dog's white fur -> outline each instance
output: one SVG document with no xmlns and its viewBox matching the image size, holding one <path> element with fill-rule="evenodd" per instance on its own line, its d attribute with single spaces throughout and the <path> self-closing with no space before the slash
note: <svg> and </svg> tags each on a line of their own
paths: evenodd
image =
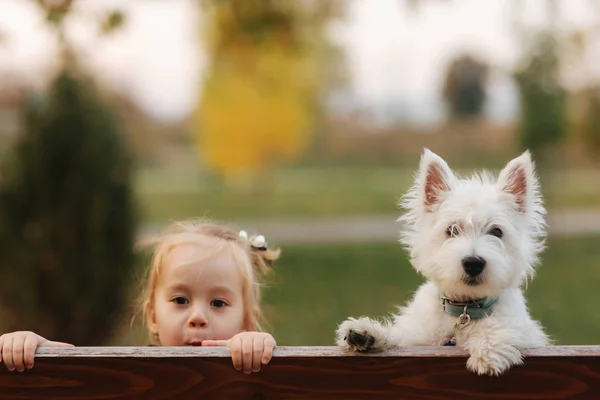
<svg viewBox="0 0 600 400">
<path fill-rule="evenodd" d="M 410 253 L 412 265 L 428 280 L 418 290 L 409 304 L 391 321 L 378 321 L 365 317 L 358 319 L 350 318 L 340 325 L 337 332 L 337 344 L 359 351 L 381 350 L 394 346 L 439 346 L 452 336 L 457 318 L 444 312 L 440 299 L 441 293 L 455 301 L 499 296 L 491 316 L 480 319 L 474 319 L 456 334 L 457 345 L 470 353 L 466 368 L 478 374 L 499 375 L 514 365 L 523 364 L 522 356 L 518 348 L 549 345 L 549 340 L 539 323 L 530 318 L 521 288 L 533 276 L 540 252 L 544 249 L 545 228 L 544 209 L 534 168 L 529 152 L 524 153 L 507 164 L 495 180 L 488 171 L 465 178 L 459 178 L 450 169 L 444 160 L 425 148 L 414 185 L 400 203 L 408 212 L 399 219 L 406 227 L 400 238 Z M 461 260 L 467 256 L 479 256 L 486 260 L 481 282 L 475 285 L 465 283 L 465 274 Z M 361 346 L 346 340 L 352 331 L 370 339 L 370 343 Z M 503 234 L 501 238 L 489 234 L 493 227 L 501 228 Z"/>
</svg>

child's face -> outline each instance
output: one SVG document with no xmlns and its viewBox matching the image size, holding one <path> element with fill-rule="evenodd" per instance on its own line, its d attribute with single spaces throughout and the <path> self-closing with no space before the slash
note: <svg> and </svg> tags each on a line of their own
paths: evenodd
<svg viewBox="0 0 600 400">
<path fill-rule="evenodd" d="M 212 251 L 218 242 L 210 238 L 206 238 L 206 244 L 187 244 L 176 247 L 165 258 L 157 285 L 154 302 L 154 310 L 148 314 L 150 331 L 158 334 L 161 345 L 168 346 L 200 345 L 203 340 L 227 340 L 244 329 L 244 306 L 242 294 L 243 279 L 239 270 L 229 249 L 224 249 L 207 259 L 202 255 Z"/>
</svg>

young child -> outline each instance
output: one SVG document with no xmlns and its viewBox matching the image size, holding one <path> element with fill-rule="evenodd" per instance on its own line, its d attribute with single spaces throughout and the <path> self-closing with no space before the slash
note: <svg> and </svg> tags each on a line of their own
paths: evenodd
<svg viewBox="0 0 600 400">
<path fill-rule="evenodd" d="M 175 224 L 158 240 L 139 303 L 139 313 L 144 315 L 152 345 L 167 346 L 230 346 L 234 367 L 247 373 L 256 372 L 270 361 L 276 342 L 271 335 L 260 331 L 260 278 L 271 269 L 271 264 L 279 257 L 280 251 L 268 249 L 264 236 L 248 237 L 244 231 L 238 232 L 226 226 L 208 222 L 183 221 Z M 35 350 L 42 346 L 72 346 L 66 343 L 50 341 L 32 332 L 22 331 L 0 336 L 0 362 L 4 362 L 8 369 L 20 371 L 33 367 Z"/>
</svg>

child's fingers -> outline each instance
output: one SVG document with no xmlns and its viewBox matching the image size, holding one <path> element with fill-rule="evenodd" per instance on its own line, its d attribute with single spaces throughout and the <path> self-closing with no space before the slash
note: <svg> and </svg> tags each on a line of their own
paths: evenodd
<svg viewBox="0 0 600 400">
<path fill-rule="evenodd" d="M 202 342 L 202 346 L 227 346 L 231 343 L 230 342 L 229 340 L 205 340 L 203 341 Z"/>
<path fill-rule="evenodd" d="M 252 367 L 252 372 L 256 372 L 260 371 L 261 367 L 261 362 L 263 354 L 264 346 L 264 338 L 258 337 L 253 340 L 253 344 Z"/>
<path fill-rule="evenodd" d="M 265 365 L 269 363 L 272 357 L 274 348 L 276 347 L 276 342 L 272 336 L 269 336 L 264 339 L 264 349 L 263 351 L 261 363 Z"/>
<path fill-rule="evenodd" d="M 38 337 L 30 335 L 25 338 L 23 346 L 23 360 L 25 368 L 31 369 L 34 365 L 35 352 L 38 346 L 39 342 Z"/>
<path fill-rule="evenodd" d="M 230 346 L 231 355 L 234 368 L 238 371 L 242 369 L 242 341 L 240 337 L 235 337 L 231 339 Z"/>
<path fill-rule="evenodd" d="M 16 335 L 13 340 L 12 348 L 13 362 L 14 368 L 19 372 L 23 372 L 25 368 L 23 360 L 24 352 L 24 343 L 26 336 L 20 335 Z"/>
<path fill-rule="evenodd" d="M 251 337 L 247 337 L 243 339 L 241 344 L 242 350 L 242 358 L 243 372 L 249 375 L 252 371 L 252 369 L 253 361 L 252 363 L 253 353 L 253 347 L 254 339 Z"/>
<path fill-rule="evenodd" d="M 5 337 L 4 342 L 2 348 L 2 356 L 4 363 L 6 367 L 9 371 L 14 371 L 13 356 L 13 336 L 6 338 Z"/>
</svg>

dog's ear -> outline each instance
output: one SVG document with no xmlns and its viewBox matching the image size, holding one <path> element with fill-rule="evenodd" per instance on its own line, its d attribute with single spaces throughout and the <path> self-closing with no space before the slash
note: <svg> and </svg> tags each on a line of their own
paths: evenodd
<svg viewBox="0 0 600 400">
<path fill-rule="evenodd" d="M 531 205 L 535 202 L 538 196 L 538 181 L 535 173 L 535 169 L 529 151 L 526 151 L 518 157 L 510 161 L 499 174 L 498 183 L 499 187 L 505 192 L 513 196 L 516 209 L 521 213 L 525 213 Z"/>
<path fill-rule="evenodd" d="M 425 149 L 422 155 L 420 163 L 420 170 L 418 178 L 422 199 L 422 203 L 427 211 L 431 211 L 433 205 L 439 204 L 442 201 L 444 193 L 448 192 L 453 187 L 454 175 L 445 161 L 439 156 L 427 149 Z"/>
</svg>

